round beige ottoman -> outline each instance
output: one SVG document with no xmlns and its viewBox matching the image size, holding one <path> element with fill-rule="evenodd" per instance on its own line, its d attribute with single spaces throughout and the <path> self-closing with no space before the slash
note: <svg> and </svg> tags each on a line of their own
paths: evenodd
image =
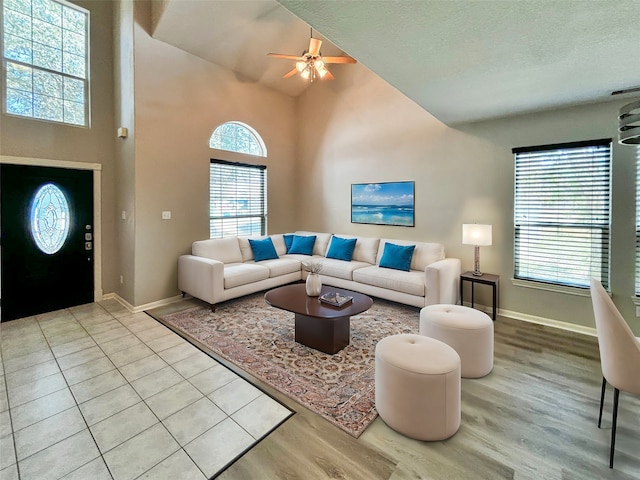
<svg viewBox="0 0 640 480">
<path fill-rule="evenodd" d="M 461 423 L 461 392 L 460 359 L 455 350 L 440 341 L 416 334 L 401 334 L 387 337 L 378 342 L 375 349 L 375 398 L 376 408 L 381 418 L 393 429 L 409 437 L 420 440 L 443 440 L 455 434 Z"/>
<path fill-rule="evenodd" d="M 488 315 L 478 310 L 463 306 L 451 305 L 433 305 L 422 308 L 420 315 L 420 334 L 437 339 L 454 348 L 461 358 L 461 377 L 466 378 L 475 378 L 482 377 L 490 373 L 493 368 L 494 354 L 494 323 Z"/>
</svg>

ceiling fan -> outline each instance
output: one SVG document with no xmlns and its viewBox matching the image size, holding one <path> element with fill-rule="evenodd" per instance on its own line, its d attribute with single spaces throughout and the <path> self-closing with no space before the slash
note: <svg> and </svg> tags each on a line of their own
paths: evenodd
<svg viewBox="0 0 640 480">
<path fill-rule="evenodd" d="M 296 61 L 295 67 L 290 71 L 283 75 L 283 78 L 290 78 L 298 72 L 303 79 L 312 82 L 318 78 L 323 79 L 333 79 L 335 78 L 326 67 L 327 64 L 349 63 L 354 64 L 358 62 L 350 56 L 326 57 L 321 56 L 320 48 L 322 44 L 321 40 L 314 38 L 311 29 L 311 36 L 308 50 L 303 51 L 301 56 L 290 55 L 274 53 L 268 53 L 269 56 Z"/>
</svg>

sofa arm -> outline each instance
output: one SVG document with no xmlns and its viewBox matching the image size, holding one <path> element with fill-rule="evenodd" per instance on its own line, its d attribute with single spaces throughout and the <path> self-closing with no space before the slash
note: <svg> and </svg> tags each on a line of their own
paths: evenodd
<svg viewBox="0 0 640 480">
<path fill-rule="evenodd" d="M 442 304 L 455 304 L 459 303 L 459 286 L 461 270 L 461 263 L 460 259 L 454 258 L 447 258 L 428 265 L 425 271 L 425 280 L 426 294 L 425 305 Z"/>
<path fill-rule="evenodd" d="M 224 280 L 224 263 L 208 258 L 191 255 L 180 255 L 178 265 L 178 287 L 181 291 L 214 305 L 223 300 Z"/>
</svg>

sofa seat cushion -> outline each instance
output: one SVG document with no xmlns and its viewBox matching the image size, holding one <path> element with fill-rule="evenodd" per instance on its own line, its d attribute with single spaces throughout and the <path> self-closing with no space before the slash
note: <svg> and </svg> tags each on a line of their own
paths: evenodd
<svg viewBox="0 0 640 480">
<path fill-rule="evenodd" d="M 316 255 L 311 256 L 299 254 L 286 254 L 285 256 L 279 257 L 281 258 L 294 259 L 301 263 L 302 262 L 308 263 L 323 262 L 324 264 L 325 258 L 324 256 Z"/>
<path fill-rule="evenodd" d="M 279 259 L 267 260 L 259 262 L 259 265 L 265 267 L 269 269 L 269 277 L 272 278 L 296 272 L 300 272 L 301 268 L 301 262 L 296 259 L 292 258 L 277 258 Z"/>
<path fill-rule="evenodd" d="M 269 268 L 263 265 L 242 263 L 237 263 L 233 264 L 225 264 L 224 269 L 224 288 L 227 289 L 260 281 L 269 278 Z"/>
<path fill-rule="evenodd" d="M 353 272 L 353 280 L 360 283 L 418 296 L 425 296 L 425 276 L 424 272 L 418 271 L 411 271 L 407 272 L 374 266 L 358 269 Z"/>
<path fill-rule="evenodd" d="M 327 258 L 322 261 L 323 265 L 320 273 L 327 276 L 349 280 L 353 280 L 353 274 L 354 270 L 371 266 L 371 264 L 365 262 L 351 261 L 345 261 Z"/>
</svg>

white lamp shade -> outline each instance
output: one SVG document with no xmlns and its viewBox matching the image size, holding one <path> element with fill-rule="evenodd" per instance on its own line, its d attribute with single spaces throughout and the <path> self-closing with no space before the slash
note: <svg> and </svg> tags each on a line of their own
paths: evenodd
<svg viewBox="0 0 640 480">
<path fill-rule="evenodd" d="M 479 246 L 488 246 L 492 245 L 492 225 L 476 224 L 463 224 L 462 244 L 465 244 Z"/>
</svg>

